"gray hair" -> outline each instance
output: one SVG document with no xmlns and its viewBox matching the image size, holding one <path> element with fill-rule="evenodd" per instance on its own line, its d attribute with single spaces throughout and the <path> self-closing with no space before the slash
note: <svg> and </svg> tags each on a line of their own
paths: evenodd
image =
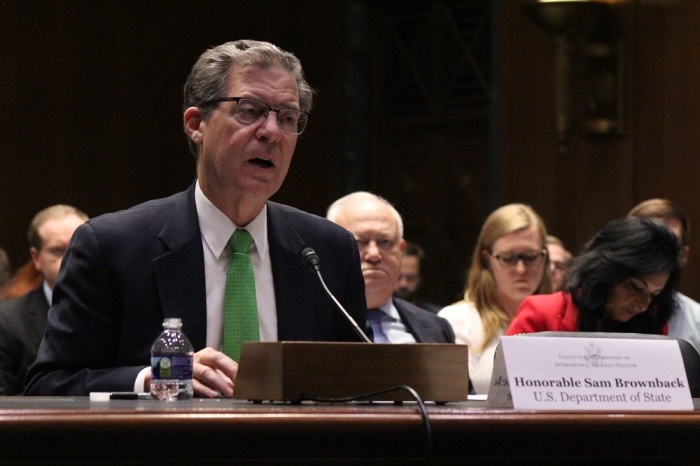
<svg viewBox="0 0 700 466">
<path fill-rule="evenodd" d="M 306 80 L 300 60 L 293 54 L 282 49 L 271 43 L 252 40 L 240 40 L 225 43 L 209 49 L 202 54 L 194 65 L 185 84 L 183 94 L 183 111 L 190 107 L 200 107 L 202 116 L 205 120 L 214 108 L 201 105 L 207 101 L 226 96 L 228 75 L 232 67 L 253 67 L 263 69 L 268 69 L 274 67 L 280 67 L 294 76 L 298 86 L 300 111 L 309 112 L 312 108 L 314 91 Z M 188 137 L 189 148 L 193 155 L 198 156 L 198 146 Z"/>
<path fill-rule="evenodd" d="M 327 211 L 326 216 L 327 219 L 335 223 L 340 209 L 342 205 L 350 201 L 363 199 L 377 201 L 387 206 L 394 216 L 397 222 L 399 233 L 399 238 L 403 238 L 404 232 L 404 228 L 402 218 L 399 213 L 391 203 L 382 197 L 369 192 L 362 191 L 358 191 L 347 195 L 337 200 L 330 205 Z"/>
</svg>

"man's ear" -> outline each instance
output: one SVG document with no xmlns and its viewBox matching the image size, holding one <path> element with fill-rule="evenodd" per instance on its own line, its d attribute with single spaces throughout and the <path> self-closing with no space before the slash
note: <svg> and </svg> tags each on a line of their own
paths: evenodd
<svg viewBox="0 0 700 466">
<path fill-rule="evenodd" d="M 204 122 L 201 110 L 197 107 L 190 107 L 185 110 L 183 117 L 184 127 L 187 135 L 198 145 L 202 143 L 203 137 L 203 130 Z"/>
<path fill-rule="evenodd" d="M 30 256 L 36 270 L 40 272 L 43 272 L 41 263 L 39 260 L 39 250 L 38 250 L 34 247 L 30 247 Z"/>
</svg>

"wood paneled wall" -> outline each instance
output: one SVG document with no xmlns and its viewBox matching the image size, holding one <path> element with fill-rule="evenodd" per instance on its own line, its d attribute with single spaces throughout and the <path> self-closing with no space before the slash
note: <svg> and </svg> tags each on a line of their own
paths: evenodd
<svg viewBox="0 0 700 466">
<path fill-rule="evenodd" d="M 344 1 L 204 1 L 200 2 L 80 1 L 22 2 L 0 0 L 0 56 L 3 62 L 0 77 L 0 196 L 0 246 L 7 250 L 16 268 L 29 258 L 26 230 L 31 219 L 38 210 L 56 203 L 68 203 L 83 209 L 91 216 L 126 208 L 141 202 L 183 190 L 195 179 L 195 165 L 182 130 L 182 87 L 196 58 L 207 48 L 231 40 L 246 38 L 272 41 L 301 58 L 309 81 L 319 92 L 307 132 L 300 138 L 286 183 L 274 199 L 319 214 L 342 193 L 343 79 Z"/>
<path fill-rule="evenodd" d="M 192 2 L 82 1 L 26 2 L 0 0 L 0 56 L 2 60 L 0 104 L 0 246 L 7 249 L 16 267 L 28 258 L 25 232 L 33 213 L 56 202 L 74 204 L 94 216 L 185 189 L 194 179 L 195 168 L 181 129 L 181 87 L 195 59 L 206 47 L 243 37 L 271 40 L 301 57 L 311 83 L 319 92 L 309 128 L 299 142 L 288 178 L 275 199 L 323 216 L 327 205 L 343 194 L 344 78 L 347 1 L 339 0 Z M 698 170 L 700 75 L 697 57 L 700 50 L 700 1 L 652 2 L 632 0 L 614 5 L 624 41 L 625 81 L 624 136 L 599 140 L 587 138 L 576 121 L 566 152 L 558 152 L 553 129 L 553 41 L 524 15 L 517 0 L 492 1 L 501 7 L 498 58 L 500 66 L 499 153 L 500 202 L 528 202 L 544 217 L 550 230 L 576 251 L 607 220 L 624 215 L 636 202 L 659 195 L 673 199 L 700 225 Z M 490 209 L 487 190 L 492 188 L 488 127 L 474 120 L 466 126 L 431 126 L 427 132 L 408 127 L 409 139 L 393 128 L 381 135 L 383 121 L 371 121 L 371 188 L 395 202 L 406 219 L 407 231 L 420 239 L 429 250 L 432 270 L 425 294 L 444 304 L 458 297 L 477 230 Z M 700 300 L 700 233 L 691 236 L 691 257 L 682 288 Z M 582 108 L 580 63 L 574 60 L 572 81 L 574 112 L 579 118 Z M 468 8 L 483 1 L 443 2 Z"/>
<path fill-rule="evenodd" d="M 518 201 L 530 203 L 544 218 L 551 233 L 561 237 L 573 251 L 577 250 L 607 221 L 624 215 L 637 203 L 652 197 L 666 197 L 678 203 L 688 214 L 692 223 L 700 224 L 700 166 L 698 148 L 700 144 L 700 63 L 695 59 L 700 51 L 700 1 L 656 2 L 630 1 L 613 5 L 612 10 L 620 25 L 624 46 L 624 134 L 618 138 L 593 139 L 585 135 L 580 120 L 583 115 L 583 83 L 580 57 L 574 57 L 572 78 L 574 129 L 566 151 L 559 154 L 554 138 L 553 115 L 553 77 L 554 47 L 552 39 L 527 18 L 516 1 L 504 1 L 502 36 L 502 116 L 502 172 L 501 199 L 504 203 Z M 684 273 L 682 289 L 696 299 L 700 299 L 700 234 L 691 234 L 691 259 Z"/>
</svg>

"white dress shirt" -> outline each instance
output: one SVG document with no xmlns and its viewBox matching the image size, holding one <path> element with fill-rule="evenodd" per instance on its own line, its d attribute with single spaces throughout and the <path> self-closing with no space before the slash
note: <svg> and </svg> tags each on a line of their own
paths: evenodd
<svg viewBox="0 0 700 466">
<path fill-rule="evenodd" d="M 254 271 L 260 334 L 261 341 L 277 341 L 277 318 L 273 279 L 267 237 L 267 206 L 249 223 L 243 227 L 238 227 L 221 211 L 208 200 L 197 182 L 195 189 L 195 200 L 202 238 L 204 257 L 207 311 L 207 329 L 206 342 L 208 346 L 220 351 L 223 347 L 224 296 L 226 281 L 226 273 L 230 256 L 229 240 L 236 228 L 243 228 L 252 235 L 254 242 L 249 254 Z"/>
<path fill-rule="evenodd" d="M 381 320 L 381 327 L 389 342 L 390 343 L 416 343 L 416 340 L 403 323 L 397 310 L 393 303 L 393 299 L 388 299 L 390 300 L 379 308 L 383 313 Z"/>
<path fill-rule="evenodd" d="M 206 345 L 219 351 L 223 350 L 224 297 L 227 269 L 231 253 L 227 242 L 238 227 L 220 210 L 207 199 L 197 180 L 195 188 L 195 202 L 202 239 L 205 277 L 207 318 L 206 333 Z M 260 341 L 277 341 L 277 317 L 273 278 L 268 244 L 267 227 L 267 205 L 257 216 L 243 228 L 250 233 L 254 241 L 249 254 L 255 278 L 256 294 L 256 301 L 258 312 L 260 337 Z M 135 392 L 145 391 L 145 376 L 151 368 L 144 368 L 138 375 L 134 385 Z"/>
</svg>

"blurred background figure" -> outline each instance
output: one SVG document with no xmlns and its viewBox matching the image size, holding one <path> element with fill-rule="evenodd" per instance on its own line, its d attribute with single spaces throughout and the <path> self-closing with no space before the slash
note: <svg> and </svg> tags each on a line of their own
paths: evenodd
<svg viewBox="0 0 700 466">
<path fill-rule="evenodd" d="M 644 201 L 633 208 L 628 215 L 634 217 L 648 217 L 662 222 L 671 229 L 681 245 L 680 261 L 681 269 L 687 264 L 690 250 L 689 246 L 690 228 L 690 223 L 685 213 L 671 200 L 655 198 Z M 682 338 L 690 342 L 700 353 L 700 303 L 683 294 L 676 290 L 674 298 L 677 308 L 671 315 L 668 325 L 668 335 Z"/>
<path fill-rule="evenodd" d="M 33 290 L 43 282 L 44 278 L 40 271 L 37 270 L 31 258 L 28 261 L 13 273 L 9 281 L 6 285 L 0 292 L 0 299 L 10 299 L 22 296 Z"/>
<path fill-rule="evenodd" d="M 418 296 L 418 291 L 422 281 L 421 269 L 425 259 L 425 253 L 422 247 L 416 243 L 406 241 L 401 260 L 399 275 L 394 292 L 394 296 L 434 313 L 436 313 L 440 310 L 440 306 L 423 300 Z"/>
<path fill-rule="evenodd" d="M 30 275 L 27 267 L 22 271 L 24 278 L 33 277 L 37 274 L 42 278 L 34 289 L 19 297 L 0 302 L 0 395 L 13 395 L 22 393 L 23 389 L 24 376 L 35 359 L 46 325 L 48 312 L 52 299 L 53 287 L 59 272 L 63 256 L 74 231 L 88 219 L 87 215 L 74 207 L 66 205 L 54 205 L 43 210 L 36 214 L 29 227 L 28 236 L 32 268 L 37 272 Z"/>
<path fill-rule="evenodd" d="M 667 323 L 675 308 L 673 295 L 680 276 L 680 267 L 678 259 L 680 248 L 679 242 L 666 226 L 652 219 L 635 217 L 615 220 L 608 223 L 589 241 L 581 252 L 572 262 L 567 283 L 563 291 L 552 294 L 526 297 L 507 331 L 508 335 L 546 331 L 616 332 L 658 334 L 667 334 Z"/>
<path fill-rule="evenodd" d="M 566 281 L 568 268 L 570 262 L 572 258 L 572 254 L 566 249 L 562 241 L 558 238 L 552 235 L 548 235 L 546 239 L 546 243 L 549 259 L 551 286 L 553 292 L 560 291 L 563 287 Z"/>
<path fill-rule="evenodd" d="M 4 293 L 5 289 L 8 284 L 10 280 L 11 274 L 11 264 L 8 255 L 4 249 L 0 248 L 0 298 Z"/>
<path fill-rule="evenodd" d="M 547 233 L 544 222 L 532 208 L 523 204 L 508 204 L 494 211 L 484 222 L 473 253 L 463 300 L 442 309 L 438 314 L 450 322 L 456 335 L 456 343 L 469 345 L 469 375 L 475 394 L 488 394 L 495 351 L 500 336 L 504 334 L 522 300 L 531 294 L 551 292 L 551 285 L 545 245 Z"/>
</svg>

